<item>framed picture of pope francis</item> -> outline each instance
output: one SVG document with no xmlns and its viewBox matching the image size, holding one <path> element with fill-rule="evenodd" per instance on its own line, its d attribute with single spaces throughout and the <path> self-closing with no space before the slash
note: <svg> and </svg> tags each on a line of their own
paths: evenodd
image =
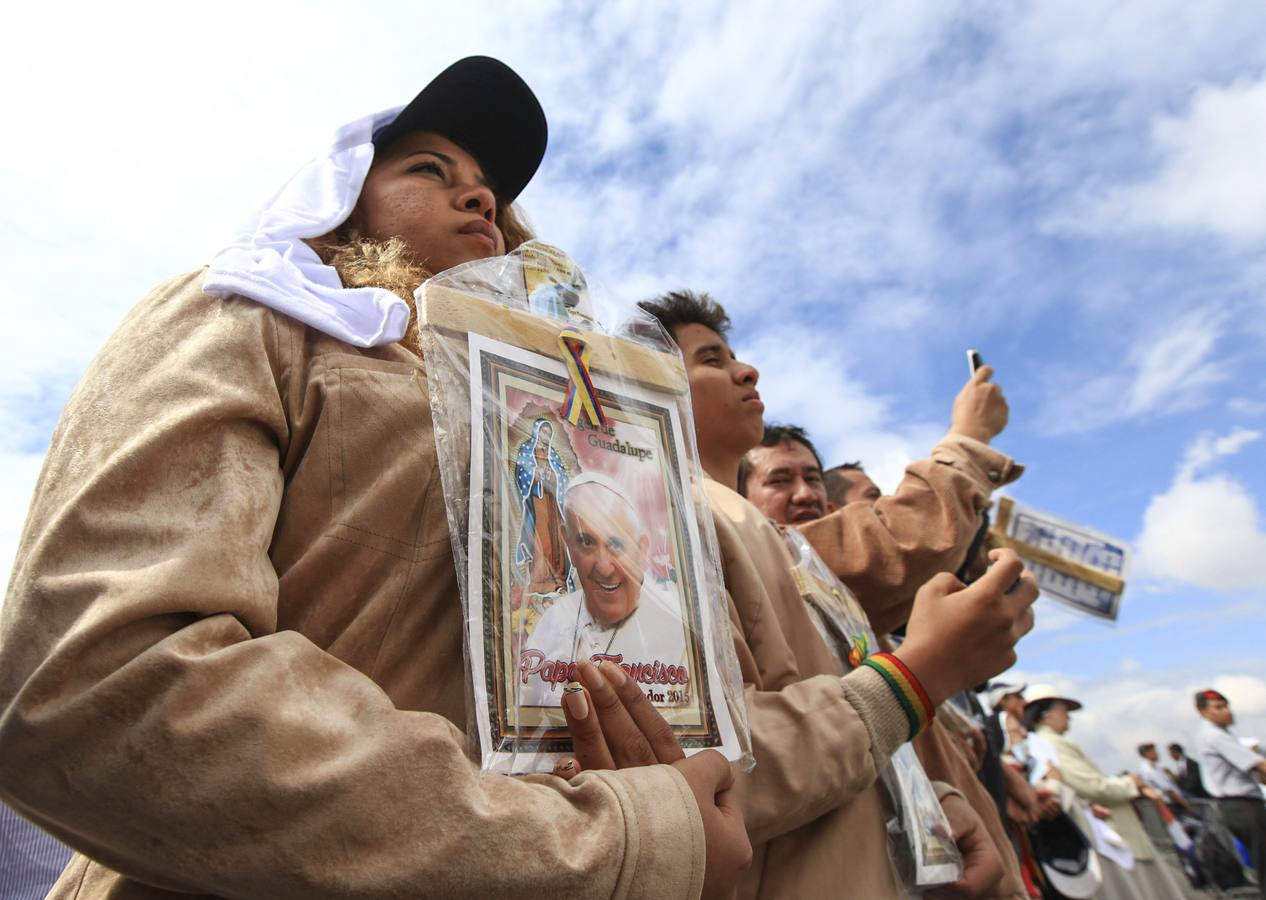
<svg viewBox="0 0 1266 900">
<path fill-rule="evenodd" d="M 735 759 L 739 754 L 715 659 L 713 609 L 697 519 L 689 409 L 678 394 L 616 370 L 587 372 L 606 421 L 564 416 L 569 374 L 559 359 L 473 333 L 469 337 L 471 413 L 468 568 L 468 630 L 475 706 L 485 767 L 510 772 L 547 771 L 571 745 L 560 703 L 580 659 L 621 666 L 672 726 L 686 752 L 715 747 Z"/>
</svg>

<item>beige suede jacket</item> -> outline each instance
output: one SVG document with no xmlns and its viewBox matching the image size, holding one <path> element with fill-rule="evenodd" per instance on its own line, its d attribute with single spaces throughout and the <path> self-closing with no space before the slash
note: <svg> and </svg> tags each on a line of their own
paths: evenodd
<svg viewBox="0 0 1266 900">
<path fill-rule="evenodd" d="M 901 896 L 889 859 L 886 828 L 886 799 L 877 777 L 895 749 L 907 739 L 909 726 L 898 700 L 878 673 L 865 667 L 846 674 L 814 626 L 792 572 L 793 560 L 777 528 L 742 496 L 711 480 L 707 484 L 731 608 L 735 644 L 745 683 L 756 768 L 737 779 L 735 788 L 753 846 L 754 861 L 739 892 L 742 898 L 809 898 L 839 896 L 878 900 Z"/>
<path fill-rule="evenodd" d="M 907 621 L 917 589 L 938 573 L 956 571 L 962 564 L 995 489 L 1019 479 L 1024 468 L 1005 455 L 972 438 L 950 434 L 935 446 L 929 459 L 910 464 L 896 492 L 873 503 L 851 503 L 819 519 L 798 526 L 831 569 L 853 591 L 878 634 L 886 634 Z"/>
<path fill-rule="evenodd" d="M 586 774 L 575 780 L 482 776 L 466 755 L 463 626 L 421 361 L 399 345 L 359 350 L 239 297 L 223 301 L 202 295 L 199 271 L 161 286 L 133 310 L 91 366 L 63 413 L 38 484 L 0 622 L 0 794 L 18 810 L 78 850 L 53 897 L 153 898 L 178 892 L 231 897 L 696 897 L 702 888 L 703 826 L 685 779 L 668 766 Z"/>
</svg>

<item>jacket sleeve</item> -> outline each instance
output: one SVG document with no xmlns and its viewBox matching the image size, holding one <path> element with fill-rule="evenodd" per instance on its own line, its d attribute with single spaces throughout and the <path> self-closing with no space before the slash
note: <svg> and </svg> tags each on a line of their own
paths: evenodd
<svg viewBox="0 0 1266 900">
<path fill-rule="evenodd" d="M 844 675 L 822 674 L 802 679 L 783 624 L 779 621 L 769 589 L 770 573 L 759 569 L 726 516 L 718 512 L 715 519 L 726 584 L 731 596 L 731 619 L 736 651 L 744 679 L 755 768 L 736 777 L 735 789 L 753 845 L 763 843 L 795 829 L 846 803 L 873 783 L 891 755 L 908 737 L 908 722 L 898 700 L 879 674 L 866 667 Z M 762 690 L 760 684 L 781 685 L 779 690 Z"/>
<path fill-rule="evenodd" d="M 1062 780 L 1084 800 L 1088 802 L 1108 805 L 1128 801 L 1138 796 L 1138 788 L 1129 776 L 1107 776 L 1076 746 L 1063 738 L 1051 740 L 1056 748 Z"/>
<path fill-rule="evenodd" d="M 857 596 L 877 633 L 884 634 L 907 621 L 917 588 L 939 572 L 957 570 L 964 560 L 993 490 L 1018 478 L 1024 469 L 1006 456 L 971 438 L 950 434 L 937 444 L 929 459 L 910 464 L 896 492 L 872 504 L 851 503 L 815 521 L 798 525 L 825 562 Z"/>
<path fill-rule="evenodd" d="M 561 896 L 592 897 L 695 897 L 701 890 L 704 860 L 702 822 L 686 781 L 670 766 L 587 774 L 570 783 L 550 777 L 485 776 L 466 758 L 462 731 L 438 715 L 397 709 L 374 682 L 295 631 L 277 631 L 278 580 L 268 552 L 285 482 L 278 461 L 288 433 L 278 386 L 284 376 L 272 314 L 252 303 L 201 298 L 178 317 L 169 296 L 195 290 L 201 275 L 162 287 L 126 319 L 77 388 L 52 441 L 23 535 L 0 628 L 0 794 L 21 812 L 63 840 L 125 875 L 161 888 L 234 897 Z"/>
</svg>

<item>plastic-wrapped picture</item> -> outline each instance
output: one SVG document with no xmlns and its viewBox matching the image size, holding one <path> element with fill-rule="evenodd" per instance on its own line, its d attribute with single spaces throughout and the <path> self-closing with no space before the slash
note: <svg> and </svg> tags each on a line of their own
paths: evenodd
<svg viewBox="0 0 1266 900">
<path fill-rule="evenodd" d="M 962 875 L 962 859 L 934 788 L 909 742 L 898 748 L 880 775 L 890 801 L 889 846 L 898 875 L 912 891 L 956 881 Z M 848 671 L 858 667 L 866 656 L 878 650 L 876 637 L 863 610 L 849 589 L 832 573 L 802 534 L 790 528 L 782 530 L 795 563 L 792 573 L 822 637 Z"/>
<path fill-rule="evenodd" d="M 621 393 L 601 390 L 606 426 L 564 422 L 558 412 L 566 392 L 567 376 L 552 360 L 509 345 L 471 335 L 472 421 L 486 423 L 479 440 L 472 442 L 471 497 L 483 500 L 482 522 L 471 516 L 478 529 L 503 537 L 471 560 L 471 575 L 485 591 L 485 606 L 496 619 L 486 634 L 486 657 L 496 661 L 495 696 L 517 710 L 517 725 L 532 728 L 557 724 L 563 685 L 574 678 L 572 665 L 581 658 L 618 663 L 641 685 L 654 705 L 674 709 L 669 719 L 705 730 L 699 648 L 688 637 L 699 630 L 698 601 L 684 596 L 678 585 L 690 579 L 696 553 L 686 522 L 670 508 L 673 495 L 683 493 L 680 426 L 671 416 L 676 405 L 627 384 Z"/>
<path fill-rule="evenodd" d="M 560 700 L 581 659 L 620 666 L 670 723 L 686 753 L 712 747 L 737 760 L 745 754 L 741 698 L 706 503 L 701 503 L 687 388 L 679 356 L 635 337 L 603 334 L 587 317 L 584 278 L 565 256 L 554 258 L 529 245 L 518 278 L 484 271 L 422 291 L 422 337 L 455 549 L 466 570 L 464 591 L 473 720 L 484 767 L 509 772 L 547 771 L 571 747 Z M 521 307 L 506 302 L 498 284 L 512 284 Z M 476 284 L 479 292 L 462 297 L 453 291 Z"/>
</svg>

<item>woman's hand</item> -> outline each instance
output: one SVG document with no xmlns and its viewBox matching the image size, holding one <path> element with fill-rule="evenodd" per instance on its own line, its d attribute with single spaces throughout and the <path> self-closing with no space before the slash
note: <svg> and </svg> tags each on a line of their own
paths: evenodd
<svg viewBox="0 0 1266 900">
<path fill-rule="evenodd" d="M 699 807 L 705 834 L 706 859 L 703 898 L 721 900 L 735 896 L 741 874 L 751 865 L 752 852 L 741 811 L 728 792 L 733 782 L 733 772 L 722 755 L 710 749 L 686 758 L 672 729 L 634 681 L 616 665 L 608 662 L 599 669 L 586 659 L 577 664 L 579 682 L 567 685 L 561 704 L 572 736 L 575 758 L 563 758 L 553 773 L 568 780 L 586 769 L 616 769 L 664 763 L 673 765 L 685 778 Z"/>
<path fill-rule="evenodd" d="M 637 685 L 616 665 L 609 662 L 599 668 L 587 660 L 581 660 L 576 668 L 580 683 L 570 683 L 565 687 L 562 705 L 572 738 L 575 757 L 572 768 L 561 769 L 569 760 L 563 759 L 554 773 L 569 778 L 586 769 L 615 769 L 664 763 L 671 764 L 683 759 L 684 754 L 671 728 Z"/>
</svg>

